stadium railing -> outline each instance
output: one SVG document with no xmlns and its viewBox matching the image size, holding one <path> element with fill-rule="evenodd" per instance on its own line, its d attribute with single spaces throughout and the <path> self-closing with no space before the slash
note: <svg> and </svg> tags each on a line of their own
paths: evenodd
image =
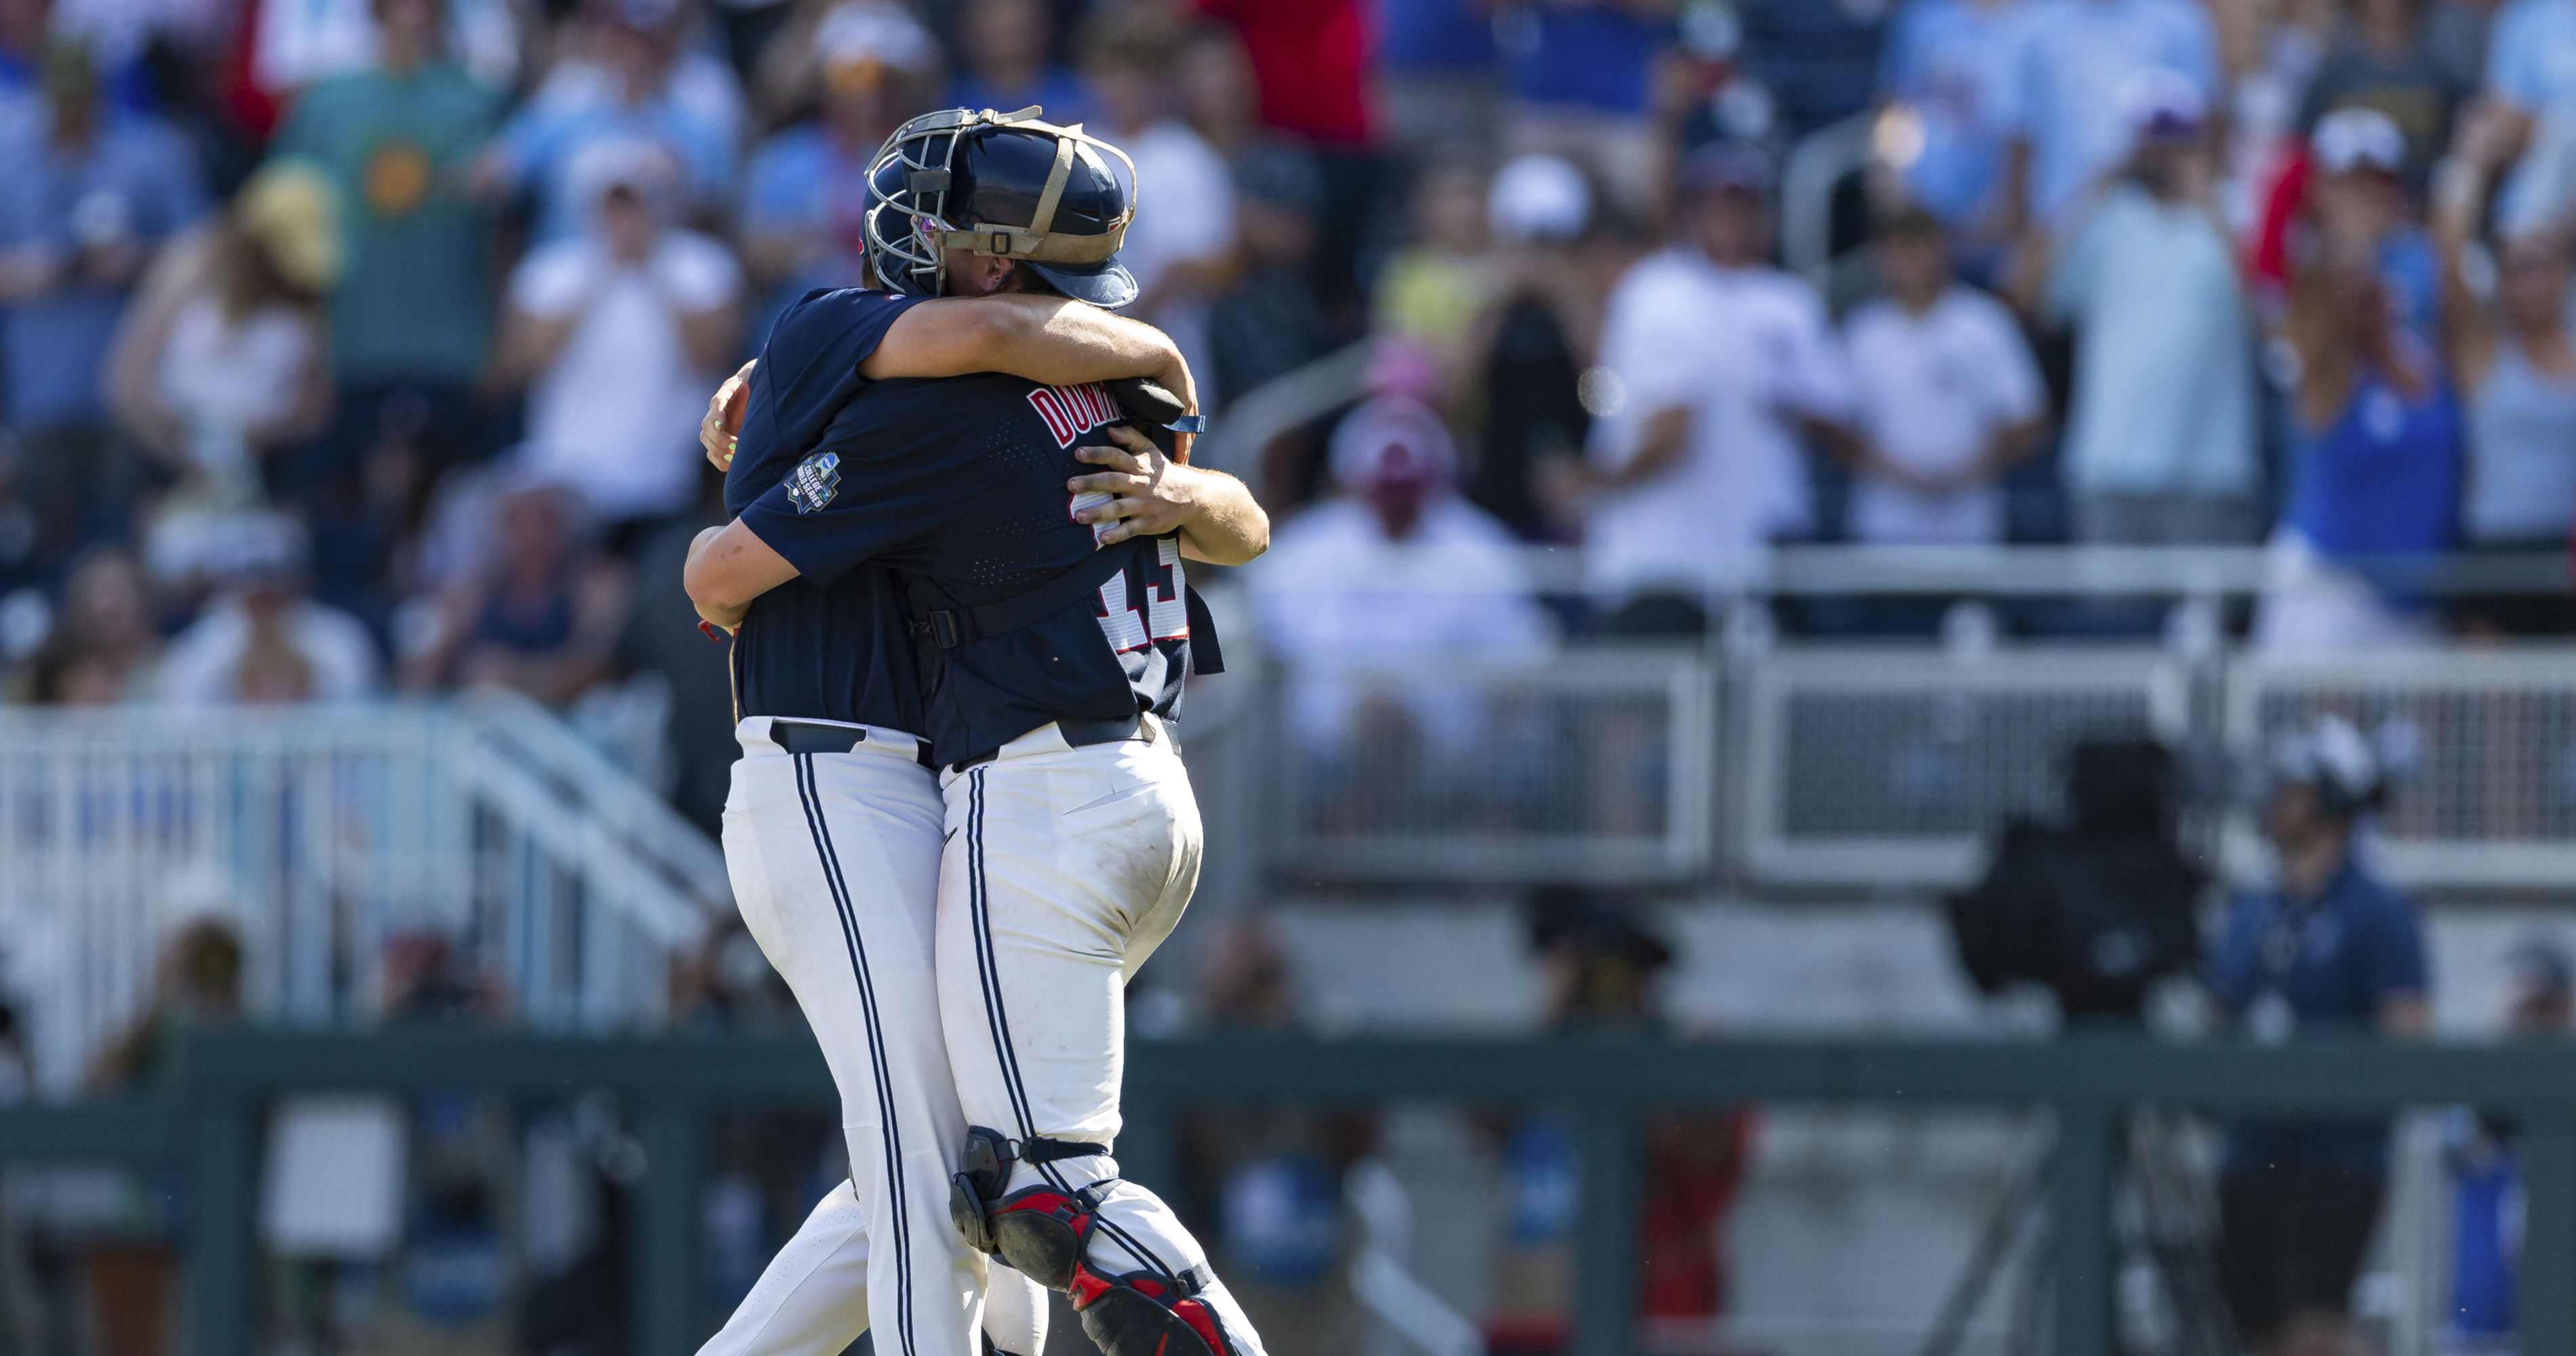
<svg viewBox="0 0 2576 1356">
<path fill-rule="evenodd" d="M 2046 1107 L 2057 1125 L 2047 1189 L 2054 1353 L 2105 1356 L 2115 1350 L 2113 1201 L 2121 1118 L 2139 1103 L 2272 1115 L 2370 1115 L 2419 1104 L 2464 1104 L 2515 1116 L 2526 1195 L 2517 1348 L 2528 1356 L 2576 1356 L 2576 1042 L 2472 1047 L 2315 1039 L 2275 1046 L 2076 1035 L 2045 1043 L 1833 1042 L 1691 1042 L 1615 1037 L 1524 1040 L 1241 1037 L 1131 1044 L 1126 1128 L 1117 1146 L 1124 1173 L 1169 1190 L 1178 1167 L 1176 1116 L 1187 1107 L 1289 1098 L 1329 1104 L 1431 1098 L 1482 1105 L 1559 1104 L 1574 1114 L 1583 1169 L 1573 1303 L 1578 1356 L 1630 1356 L 1637 1281 L 1636 1215 L 1643 1182 L 1641 1118 L 1658 1108 L 1751 1102 Z M 695 1256 L 708 1117 L 720 1108 L 829 1101 L 833 1088 L 818 1053 L 802 1039 L 710 1037 L 659 1040 L 420 1032 L 362 1035 L 239 1030 L 198 1034 L 186 1050 L 180 1081 L 151 1096 L 97 1104 L 0 1109 L 0 1159 L 116 1160 L 179 1167 L 190 1194 L 187 1252 L 194 1356 L 242 1356 L 252 1347 L 260 1127 L 264 1104 L 290 1092 L 481 1089 L 532 1097 L 603 1088 L 625 1095 L 639 1115 L 647 1164 L 633 1204 L 628 1293 L 638 1356 L 685 1356 L 699 1334 Z"/>
<path fill-rule="evenodd" d="M 1272 668 L 1248 701 L 1269 723 L 1260 739 L 1230 734 L 1194 764 L 1203 793 L 1264 807 L 1252 818 L 1269 878 L 1279 883 L 1739 883 L 1769 889 L 1946 889 L 1965 883 L 2004 818 L 2055 811 L 2062 753 L 2083 737 L 2155 735 L 2186 753 L 2196 839 L 2224 847 L 2233 866 L 2254 864 L 2241 777 L 2294 722 L 2330 710 L 2355 718 L 2393 760 L 2396 808 L 2379 826 L 2393 871 L 2416 887 L 2474 892 L 2576 887 L 2576 657 L 2567 644 L 2460 645 L 2291 658 L 2224 643 L 2216 627 L 2221 605 L 2262 592 L 2270 566 L 2262 550 L 2142 548 L 1800 548 L 1775 553 L 1771 596 L 2069 600 L 2077 607 L 2172 599 L 2200 609 L 2204 628 L 2175 627 L 2167 641 L 1777 641 L 1723 625 L 1709 641 L 1653 647 L 1583 643 L 1513 665 L 1463 656 L 1415 655 L 1401 673 L 1327 675 L 1343 697 L 1318 704 L 1300 676 Z M 2378 562 L 2426 594 L 2565 592 L 2566 559 L 2541 554 Z M 1522 562 L 1541 594 L 1580 595 L 1580 553 L 1532 548 Z"/>
<path fill-rule="evenodd" d="M 251 1008 L 299 1024 L 330 1024 L 381 1010 L 386 942 L 410 930 L 432 931 L 467 950 L 466 969 L 501 979 L 510 1011 L 538 1027 L 597 1030 L 658 1021 L 667 999 L 668 956 L 695 941 L 730 897 L 720 852 L 662 802 L 538 707 L 512 694 L 489 692 L 444 705 L 306 707 L 287 710 L 0 710 L 0 927 L 10 939 L 11 989 L 27 997 L 37 1081 L 57 1094 L 79 1083 L 99 1048 L 133 1022 L 151 998 L 158 958 L 175 923 L 220 919 L 242 934 Z"/>
</svg>

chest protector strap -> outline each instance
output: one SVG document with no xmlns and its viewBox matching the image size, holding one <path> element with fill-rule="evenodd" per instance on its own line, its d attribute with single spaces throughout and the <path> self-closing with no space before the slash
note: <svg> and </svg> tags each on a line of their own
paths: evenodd
<svg viewBox="0 0 2576 1356">
<path fill-rule="evenodd" d="M 996 603 L 974 608 L 957 603 L 925 576 L 905 574 L 907 597 L 914 615 L 910 628 L 922 643 L 940 650 L 1018 630 L 1042 621 L 1096 593 L 1101 586 L 1122 573 L 1135 558 L 1131 549 L 1103 549 L 1032 589 Z"/>
</svg>

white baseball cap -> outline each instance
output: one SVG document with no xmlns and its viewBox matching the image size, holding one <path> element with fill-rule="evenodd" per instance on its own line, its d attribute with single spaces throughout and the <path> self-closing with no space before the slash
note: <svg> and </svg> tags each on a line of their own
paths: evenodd
<svg viewBox="0 0 2576 1356">
<path fill-rule="evenodd" d="M 1489 227 L 1497 238 L 1514 243 L 1536 240 L 1566 241 L 1580 237 L 1590 222 L 1592 210 L 1591 190 L 1580 169 L 1561 157 L 1532 153 L 1513 158 L 1496 173 L 1489 190 L 1487 207 Z"/>
<path fill-rule="evenodd" d="M 2116 95 L 2123 122 L 2135 140 L 2141 143 L 2189 139 L 2200 132 L 2207 114 L 2206 98 L 2198 84 L 2185 74 L 2170 67 L 2154 66 L 2136 71 L 2123 81 Z"/>
<path fill-rule="evenodd" d="M 905 10 L 884 0 L 846 0 L 826 13 L 815 30 L 814 49 L 826 69 L 842 66 L 872 66 L 919 74 L 935 70 L 940 59 L 936 41 L 927 30 Z"/>
<path fill-rule="evenodd" d="M 2319 120 L 2309 137 L 2310 152 L 2318 168 L 2324 173 L 2337 175 L 2366 170 L 2397 174 L 2405 160 L 2405 137 L 2396 123 L 2384 113 L 2369 108 L 2349 107 L 2333 111 Z"/>
</svg>

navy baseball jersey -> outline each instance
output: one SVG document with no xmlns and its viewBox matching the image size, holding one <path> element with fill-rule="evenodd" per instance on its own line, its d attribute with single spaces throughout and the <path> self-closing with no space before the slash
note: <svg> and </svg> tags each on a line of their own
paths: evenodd
<svg viewBox="0 0 2576 1356">
<path fill-rule="evenodd" d="M 901 583 L 889 570 L 870 565 L 820 583 L 811 577 L 789 581 L 756 598 L 735 636 L 731 653 L 738 716 L 763 715 L 846 721 L 920 734 L 924 727 L 919 675 L 901 604 Z M 738 516 L 790 474 L 816 447 L 829 423 L 869 381 L 857 372 L 899 314 L 921 299 L 846 288 L 810 292 L 789 307 L 773 328 L 753 380 L 725 489 L 727 509 Z"/>
<path fill-rule="evenodd" d="M 810 580 L 829 584 L 870 563 L 921 576 L 962 607 L 985 607 L 1026 593 L 1104 549 L 1126 553 L 1129 563 L 1089 597 L 1044 620 L 938 652 L 925 705 L 934 761 L 965 762 L 1055 720 L 1109 720 L 1174 713 L 1189 661 L 1189 607 L 1176 538 L 1138 539 L 1096 549 L 1091 527 L 1072 520 L 1068 479 L 1097 470 L 1075 459 L 1075 447 L 1107 443 L 1092 431 L 1121 417 L 1112 397 L 1098 385 L 1054 389 L 1015 377 L 987 374 L 936 380 L 891 380 L 867 385 L 826 429 L 816 449 L 741 514 L 747 527 Z"/>
</svg>

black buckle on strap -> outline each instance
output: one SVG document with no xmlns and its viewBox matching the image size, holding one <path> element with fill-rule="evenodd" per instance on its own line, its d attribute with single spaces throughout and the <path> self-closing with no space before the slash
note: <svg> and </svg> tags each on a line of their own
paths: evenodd
<svg viewBox="0 0 2576 1356">
<path fill-rule="evenodd" d="M 938 649 L 954 649 L 961 641 L 955 613 L 945 610 L 937 610 L 926 614 L 926 636 Z"/>
</svg>

